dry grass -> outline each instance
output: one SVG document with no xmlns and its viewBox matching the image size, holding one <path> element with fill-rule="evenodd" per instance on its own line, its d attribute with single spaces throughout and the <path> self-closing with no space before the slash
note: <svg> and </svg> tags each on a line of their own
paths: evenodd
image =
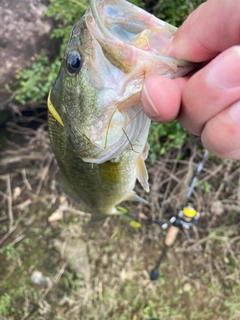
<svg viewBox="0 0 240 320">
<path fill-rule="evenodd" d="M 155 225 L 144 225 L 139 229 L 131 227 L 126 219 L 117 217 L 109 218 L 100 226 L 89 222 L 89 214 L 83 204 L 74 204 L 64 196 L 58 186 L 58 169 L 50 147 L 47 133 L 46 122 L 37 118 L 40 123 L 35 130 L 28 125 L 27 120 L 31 125 L 32 118 L 18 118 L 18 121 L 9 123 L 8 128 L 12 135 L 0 157 L 0 282 L 0 319 L 8 320 L 23 319 L 37 319 L 132 320 L 150 319 L 154 318 L 176 320 L 226 320 L 240 320 L 240 305 L 238 297 L 240 292 L 240 276 L 239 272 L 240 244 L 239 230 L 240 178 L 238 164 L 234 161 L 221 161 L 211 156 L 204 169 L 192 198 L 192 203 L 202 214 L 197 226 L 188 231 L 181 232 L 174 246 L 169 252 L 162 266 L 160 279 L 154 283 L 149 280 L 149 272 L 155 264 L 163 243 L 165 232 Z M 147 216 L 167 220 L 176 213 L 177 207 L 182 203 L 193 174 L 201 158 L 201 150 L 193 144 L 182 149 L 183 160 L 177 160 L 175 151 L 170 152 L 167 156 L 158 160 L 154 166 L 149 166 L 151 193 L 146 196 L 150 203 L 144 206 L 140 203 L 130 209 L 137 215 L 142 212 Z M 38 278 L 31 282 L 33 271 L 39 271 Z M 143 194 L 139 187 L 138 192 Z"/>
</svg>

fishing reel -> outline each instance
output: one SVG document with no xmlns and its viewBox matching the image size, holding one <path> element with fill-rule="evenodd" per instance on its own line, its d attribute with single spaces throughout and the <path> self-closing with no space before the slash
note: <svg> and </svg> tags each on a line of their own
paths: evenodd
<svg viewBox="0 0 240 320">
<path fill-rule="evenodd" d="M 164 243 L 164 247 L 162 252 L 156 264 L 155 268 L 151 271 L 150 275 L 150 279 L 154 281 L 158 279 L 159 275 L 159 268 L 162 261 L 166 254 L 169 247 L 173 245 L 174 241 L 175 241 L 179 231 L 180 230 L 184 228 L 186 229 L 190 229 L 197 221 L 200 217 L 200 213 L 195 210 L 191 205 L 189 205 L 180 208 L 176 216 L 171 217 L 167 223 L 162 223 L 162 222 L 158 220 L 154 220 L 153 222 L 159 225 L 162 229 L 167 229 L 169 226 L 169 229 L 165 238 Z"/>
<path fill-rule="evenodd" d="M 176 218 L 175 216 L 170 219 L 171 224 L 176 227 L 180 228 L 182 227 L 186 229 L 190 229 L 190 227 L 192 227 L 200 217 L 200 213 L 195 210 L 191 205 L 189 205 L 182 208 L 180 208 L 178 212 Z"/>
</svg>

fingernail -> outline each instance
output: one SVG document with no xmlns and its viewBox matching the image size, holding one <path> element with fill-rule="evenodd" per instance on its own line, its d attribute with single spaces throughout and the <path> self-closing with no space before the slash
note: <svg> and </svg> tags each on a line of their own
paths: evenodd
<svg viewBox="0 0 240 320">
<path fill-rule="evenodd" d="M 222 89 L 233 88 L 237 86 L 240 86 L 240 75 L 237 69 L 238 64 L 239 66 L 240 60 L 240 46 L 236 47 L 232 47 L 230 53 L 229 51 L 219 55 L 213 63 L 215 64 L 211 67 L 211 68 L 208 74 L 208 82 L 213 86 Z"/>
<path fill-rule="evenodd" d="M 142 100 L 143 104 L 148 108 L 145 108 L 144 110 L 148 117 L 152 119 L 152 120 L 156 120 L 156 118 L 159 122 L 160 115 L 159 117 L 159 112 L 156 108 L 149 94 L 145 84 L 144 83 L 142 90 Z"/>
<path fill-rule="evenodd" d="M 230 107 L 229 112 L 230 117 L 235 121 L 235 122 L 240 123 L 240 101 L 239 101 L 235 103 Z"/>
</svg>

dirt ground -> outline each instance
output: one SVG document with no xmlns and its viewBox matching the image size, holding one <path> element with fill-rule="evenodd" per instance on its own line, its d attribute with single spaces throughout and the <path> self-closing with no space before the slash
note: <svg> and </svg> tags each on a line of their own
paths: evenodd
<svg viewBox="0 0 240 320">
<path fill-rule="evenodd" d="M 63 194 L 58 184 L 59 171 L 50 147 L 44 111 L 30 117 L 18 117 L 9 122 L 7 128 L 10 133 L 5 147 L 0 154 L 0 319 L 7 320 L 29 319 L 44 320 L 56 319 L 117 320 L 165 319 L 170 320 L 240 320 L 240 271 L 239 267 L 240 251 L 240 238 L 239 234 L 240 220 L 240 170 L 238 161 L 220 160 L 211 155 L 204 167 L 191 200 L 191 204 L 202 214 L 199 220 L 191 229 L 180 232 L 174 245 L 169 250 L 161 266 L 159 279 L 153 282 L 149 278 L 149 274 L 156 262 L 163 247 L 163 242 L 167 231 L 154 224 L 144 223 L 138 228 L 131 225 L 131 221 L 124 217 L 108 217 L 102 225 L 91 222 L 88 210 L 83 204 L 75 204 Z M 172 150 L 154 164 L 148 163 L 151 191 L 147 194 L 137 185 L 137 192 L 149 201 L 148 205 L 138 204 L 127 208 L 139 220 L 142 216 L 167 222 L 177 212 L 177 208 L 183 203 L 190 182 L 202 156 L 202 149 L 199 141 L 191 138 L 181 150 L 182 158 L 178 159 L 179 150 Z"/>
</svg>

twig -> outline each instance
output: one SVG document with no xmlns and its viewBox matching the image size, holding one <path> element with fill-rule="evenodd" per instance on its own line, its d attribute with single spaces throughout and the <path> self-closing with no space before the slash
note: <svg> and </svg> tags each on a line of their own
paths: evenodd
<svg viewBox="0 0 240 320">
<path fill-rule="evenodd" d="M 9 229 L 11 229 L 13 225 L 14 220 L 13 216 L 12 207 L 12 195 L 11 186 L 10 175 L 8 174 L 4 176 L 0 176 L 0 178 L 5 180 L 6 182 L 6 184 L 7 194 L 4 194 L 4 193 L 0 191 L 0 193 L 6 200 L 7 198 L 8 206 L 8 213 L 9 225 Z"/>
<path fill-rule="evenodd" d="M 20 235 L 11 242 L 12 246 L 13 245 L 19 242 L 24 239 L 26 235 L 24 234 L 22 234 Z"/>
<path fill-rule="evenodd" d="M 25 168 L 21 170 L 22 175 L 24 184 L 26 185 L 27 189 L 27 190 L 32 191 L 32 188 L 28 180 L 26 174 L 26 172 Z"/>
<path fill-rule="evenodd" d="M 222 277 L 223 279 L 226 278 L 226 274 L 221 268 L 215 259 L 213 261 L 213 265 L 214 265 L 216 269 Z"/>
<path fill-rule="evenodd" d="M 7 190 L 8 194 L 8 211 L 9 225 L 9 229 L 11 229 L 13 225 L 14 220 L 13 216 L 12 207 L 12 196 L 11 185 L 9 173 L 6 177 Z"/>
<path fill-rule="evenodd" d="M 14 157 L 7 157 L 3 159 L 0 161 L 0 165 L 8 165 L 13 163 L 20 162 L 24 160 L 37 160 L 41 158 L 42 157 L 42 153 L 34 152 L 30 154 L 19 155 Z"/>
<path fill-rule="evenodd" d="M 3 237 L 0 240 L 0 245 L 11 235 L 18 226 L 19 225 L 21 220 L 26 216 L 27 212 L 25 212 L 21 217 L 17 223 L 10 228 L 12 229 L 9 229 L 7 233 L 5 233 Z"/>
<path fill-rule="evenodd" d="M 17 227 L 19 223 L 17 224 L 15 224 L 15 225 L 10 228 L 12 229 L 9 229 L 7 233 L 5 233 L 3 237 L 2 237 L 0 241 L 0 245 L 11 235 L 9 234 L 13 234 L 12 233 Z"/>
<path fill-rule="evenodd" d="M 62 265 L 61 269 L 59 271 L 54 277 L 51 283 L 46 289 L 42 295 L 39 301 L 39 304 L 41 304 L 44 299 L 53 287 L 54 285 L 58 283 L 66 268 L 68 264 L 67 262 L 64 262 Z"/>
<path fill-rule="evenodd" d="M 227 167 L 224 171 L 224 175 L 220 185 L 218 189 L 215 194 L 214 199 L 215 200 L 219 198 L 219 196 L 221 193 L 228 179 L 232 165 L 232 162 L 229 166 L 229 163 L 227 163 Z"/>
<path fill-rule="evenodd" d="M 164 203 L 166 199 L 169 195 L 170 190 L 172 183 L 172 179 L 170 179 L 167 185 L 162 201 L 162 203 Z M 173 174 L 175 177 L 174 173 L 176 168 L 177 163 L 176 161 L 173 165 L 171 172 L 171 176 Z"/>
<path fill-rule="evenodd" d="M 22 203 L 21 203 L 17 205 L 13 206 L 13 209 L 24 210 L 28 205 L 32 203 L 32 200 L 28 199 L 27 200 Z"/>
<path fill-rule="evenodd" d="M 48 159 L 47 164 L 42 170 L 42 172 L 40 174 L 40 179 L 36 192 L 37 195 L 39 195 L 42 187 L 42 185 L 46 177 L 50 167 L 51 161 L 52 163 L 53 155 L 50 155 Z"/>
</svg>

